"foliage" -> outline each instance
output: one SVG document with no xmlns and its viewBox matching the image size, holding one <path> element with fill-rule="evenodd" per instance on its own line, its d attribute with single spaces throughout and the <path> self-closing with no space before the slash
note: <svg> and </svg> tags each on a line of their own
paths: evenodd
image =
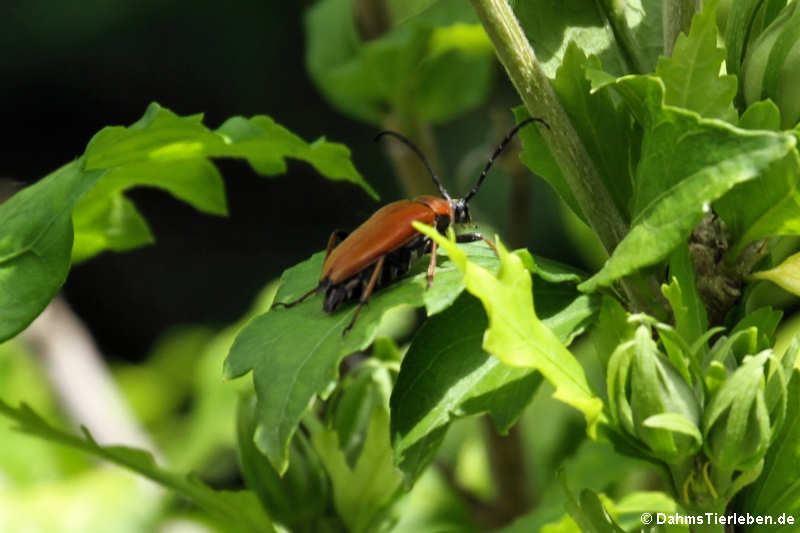
<svg viewBox="0 0 800 533">
<path fill-rule="evenodd" d="M 290 307 L 260 311 L 238 331 L 227 331 L 210 360 L 227 352 L 223 374 L 230 379 L 253 373 L 239 402 L 236 446 L 249 492 L 228 494 L 158 468 L 143 451 L 99 446 L 87 432 L 83 438 L 55 429 L 28 407 L 0 406 L 25 432 L 95 454 L 155 480 L 189 498 L 232 531 L 272 530 L 272 520 L 293 531 L 435 530 L 438 522 L 413 523 L 420 495 L 438 480 L 449 488 L 438 491 L 477 508 L 472 517 L 477 527 L 503 526 L 526 510 L 529 486 L 550 487 L 557 472 L 562 490 L 505 530 L 641 531 L 640 513 L 798 515 L 798 325 L 782 318 L 797 307 L 800 219 L 797 80 L 800 75 L 797 2 L 710 1 L 696 14 L 682 0 L 625 2 L 573 0 L 564 3 L 475 1 L 364 2 L 320 0 L 307 12 L 307 69 L 322 93 L 340 112 L 374 124 L 441 124 L 462 115 L 488 98 L 495 51 L 524 103 L 513 111 L 518 121 L 541 114 L 548 124 L 521 130 L 522 163 L 549 183 L 570 210 L 598 235 L 610 257 L 591 275 L 503 245 L 456 244 L 454 236 L 417 223 L 410 229 L 436 242 L 438 268 L 428 289 L 426 261 L 417 262 L 408 274 L 372 296 L 363 310 L 351 301 L 332 314 L 323 310 L 319 296 Z M 309 145 L 265 116 L 232 118 L 214 131 L 203 126 L 200 116 L 180 117 L 153 103 L 137 124 L 100 130 L 82 156 L 0 205 L 0 340 L 14 336 L 42 311 L 63 282 L 71 265 L 107 250 L 121 251 L 153 241 L 146 222 L 123 192 L 134 185 L 157 186 L 207 213 L 226 214 L 221 178 L 208 157 L 241 157 L 264 176 L 284 172 L 286 156 L 307 161 L 326 177 L 353 182 L 373 193 L 350 162 L 348 149 L 321 139 Z M 517 423 L 537 424 L 538 439 L 552 439 L 551 462 L 539 461 L 550 478 L 535 485 L 521 465 L 504 469 L 498 442 L 522 444 Z M 318 286 L 324 252 L 284 271 L 274 301 L 291 303 Z M 446 435 L 466 426 L 453 422 L 484 413 L 494 426 L 464 437 L 489 443 L 481 452 L 449 444 Z M 534 398 L 547 395 L 569 407 L 555 428 L 525 417 Z M 594 472 L 624 464 L 623 456 L 645 462 L 614 473 L 649 475 L 653 481 L 595 485 Z M 386 323 L 421 309 L 427 317 L 411 339 L 388 338 Z M 703 524 L 692 531 L 724 531 L 721 524 Z M 649 531 L 684 531 L 686 527 L 671 525 Z"/>
</svg>

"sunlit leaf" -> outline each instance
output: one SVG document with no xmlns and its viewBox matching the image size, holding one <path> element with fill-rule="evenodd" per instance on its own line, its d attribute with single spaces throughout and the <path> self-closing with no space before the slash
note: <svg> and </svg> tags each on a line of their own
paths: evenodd
<svg viewBox="0 0 800 533">
<path fill-rule="evenodd" d="M 793 255 L 785 260 L 780 265 L 768 270 L 754 273 L 753 278 L 769 280 L 785 289 L 793 294 L 800 295 L 800 253 Z"/>
<path fill-rule="evenodd" d="M 593 291 L 635 271 L 664 259 L 679 244 L 687 239 L 692 229 L 700 220 L 711 204 L 738 184 L 756 178 L 762 170 L 785 156 L 796 145 L 793 136 L 771 132 L 742 130 L 716 119 L 704 119 L 692 112 L 663 105 L 664 87 L 658 78 L 645 76 L 621 78 L 614 87 L 625 98 L 634 114 L 644 127 L 641 160 L 636 171 L 633 217 L 630 231 L 618 245 L 601 271 L 581 285 L 582 290 Z"/>
<path fill-rule="evenodd" d="M 553 332 L 538 318 L 534 309 L 530 274 L 519 257 L 506 251 L 501 242 L 497 244 L 502 266 L 496 275 L 468 259 L 465 253 L 452 242 L 434 230 L 421 224 L 414 223 L 415 228 L 431 237 L 445 249 L 452 260 L 463 273 L 467 290 L 481 300 L 488 316 L 489 326 L 484 335 L 483 348 L 509 366 L 535 368 L 556 387 L 554 397 L 582 411 L 586 419 L 589 433 L 593 434 L 601 415 L 602 401 L 593 394 L 588 384 L 582 367 Z"/>
</svg>

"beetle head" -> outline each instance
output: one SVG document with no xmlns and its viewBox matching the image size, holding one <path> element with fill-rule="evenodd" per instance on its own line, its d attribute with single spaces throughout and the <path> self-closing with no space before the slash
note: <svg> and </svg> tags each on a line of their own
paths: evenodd
<svg viewBox="0 0 800 533">
<path fill-rule="evenodd" d="M 452 199 L 449 201 L 452 213 L 453 223 L 458 224 L 467 223 L 471 222 L 471 219 L 467 203 L 465 199 Z"/>
</svg>

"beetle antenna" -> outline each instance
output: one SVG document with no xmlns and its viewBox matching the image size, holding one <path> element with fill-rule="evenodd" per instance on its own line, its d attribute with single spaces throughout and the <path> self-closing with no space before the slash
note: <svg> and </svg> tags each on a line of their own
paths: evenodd
<svg viewBox="0 0 800 533">
<path fill-rule="evenodd" d="M 374 141 L 378 141 L 382 136 L 387 135 L 395 137 L 411 149 L 418 156 L 425 166 L 432 178 L 440 193 L 448 202 L 451 198 L 449 194 L 442 184 L 424 155 L 420 149 L 406 137 L 396 132 L 388 130 L 385 130 L 380 132 L 375 136 Z"/>
<path fill-rule="evenodd" d="M 467 203 L 477 192 L 485 178 L 495 159 L 504 149 L 517 132 L 523 127 L 530 123 L 535 121 L 539 122 L 550 129 L 549 124 L 544 120 L 534 116 L 523 121 L 516 126 L 509 132 L 490 157 L 486 165 L 481 173 L 475 186 L 464 198 L 464 202 Z"/>
</svg>

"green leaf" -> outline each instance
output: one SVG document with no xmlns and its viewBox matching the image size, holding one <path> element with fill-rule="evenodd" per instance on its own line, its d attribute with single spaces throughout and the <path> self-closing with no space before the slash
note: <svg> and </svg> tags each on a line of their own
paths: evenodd
<svg viewBox="0 0 800 533">
<path fill-rule="evenodd" d="M 489 91 L 493 68 L 493 52 L 489 41 L 468 5 L 456 0 L 441 0 L 419 13 L 414 14 L 377 36 L 362 37 L 356 25 L 355 9 L 352 0 L 323 0 L 308 10 L 306 17 L 306 65 L 313 80 L 333 106 L 347 114 L 375 124 L 382 124 L 391 113 L 403 113 L 431 123 L 445 122 L 477 106 L 485 99 Z"/>
<path fill-rule="evenodd" d="M 739 75 L 740 71 L 748 46 L 752 44 L 764 28 L 772 22 L 782 7 L 786 4 L 786 0 L 741 0 L 733 2 L 728 2 L 729 8 L 724 29 L 725 35 L 725 43 L 727 51 L 726 68 L 730 74 Z"/>
<path fill-rule="evenodd" d="M 567 487 L 565 478 L 562 473 L 563 490 L 569 496 L 565 506 L 567 511 L 579 526 L 581 531 L 585 533 L 624 533 L 605 509 L 599 498 L 595 492 L 585 488 L 581 493 L 579 499 L 576 500 Z"/>
<path fill-rule="evenodd" d="M 545 73 L 552 78 L 561 63 L 570 42 L 575 42 L 586 55 L 597 55 L 607 70 L 620 76 L 628 71 L 626 64 L 627 59 L 619 48 L 612 28 L 594 0 L 568 0 L 563 2 L 515 2 L 513 6 L 516 15 L 530 42 Z"/>
<path fill-rule="evenodd" d="M 700 220 L 711 204 L 736 185 L 754 178 L 769 165 L 785 156 L 795 145 L 794 137 L 771 132 L 741 130 L 717 119 L 704 119 L 689 111 L 663 105 L 664 88 L 658 78 L 643 76 L 622 78 L 613 86 L 627 102 L 631 110 L 644 127 L 641 159 L 636 172 L 633 217 L 630 231 L 619 244 L 603 268 L 580 286 L 581 290 L 593 291 L 637 270 L 662 260 L 679 244 L 687 239 L 692 229 Z"/>
<path fill-rule="evenodd" d="M 601 306 L 596 324 L 592 331 L 591 337 L 594 345 L 595 351 L 601 363 L 601 368 L 606 369 L 610 358 L 617 346 L 631 339 L 635 331 L 635 325 L 628 321 L 628 313 L 617 300 L 608 296 L 603 296 Z"/>
<path fill-rule="evenodd" d="M 613 29 L 617 40 L 622 51 L 626 56 L 631 72 L 643 73 L 650 72 L 654 69 L 657 60 L 663 53 L 664 42 L 662 17 L 663 11 L 662 3 L 657 0 L 647 0 L 620 2 L 613 0 L 603 0 L 597 4 L 605 13 Z"/>
<path fill-rule="evenodd" d="M 0 342 L 13 336 L 26 327 L 46 306 L 58 291 L 65 280 L 69 269 L 73 235 L 71 217 L 71 211 L 79 197 L 104 175 L 103 171 L 82 171 L 83 159 L 79 159 L 62 167 L 34 184 L 20 191 L 0 206 Z"/>
<path fill-rule="evenodd" d="M 770 354 L 767 350 L 756 355 L 746 358 L 736 370 L 713 396 L 707 406 L 703 415 L 704 447 L 707 455 L 716 466 L 726 471 L 743 470 L 751 468 L 762 459 L 773 436 L 770 418 L 764 398 L 764 368 Z"/>
<path fill-rule="evenodd" d="M 155 239 L 146 220 L 133 203 L 121 194 L 116 194 L 106 199 L 89 211 L 80 208 L 73 212 L 74 240 L 72 250 L 72 264 L 78 264 L 106 250 L 111 250 L 119 252 L 154 243 Z"/>
<path fill-rule="evenodd" d="M 181 117 L 153 102 L 141 119 L 129 127 L 107 127 L 96 134 L 86 147 L 86 169 L 110 169 L 106 176 L 77 203 L 73 217 L 75 231 L 74 262 L 81 262 L 105 250 L 123 251 L 152 242 L 153 238 L 145 220 L 123 194 L 128 189 L 138 186 L 158 187 L 202 212 L 214 215 L 227 215 L 224 184 L 218 171 L 207 157 L 244 157 L 258 173 L 270 175 L 286 172 L 286 157 L 307 161 L 323 175 L 335 180 L 346 180 L 359 185 L 375 198 L 375 193 L 362 179 L 352 164 L 348 148 L 322 139 L 309 144 L 265 116 L 230 118 L 215 132 L 202 125 L 202 115 Z"/>
<path fill-rule="evenodd" d="M 520 154 L 520 159 L 531 171 L 545 179 L 556 191 L 560 197 L 585 224 L 586 220 L 577 202 L 557 163 L 550 152 L 538 128 L 525 127 L 518 134 L 523 150 Z M 526 106 L 519 106 L 513 109 L 517 124 L 530 117 Z"/>
<path fill-rule="evenodd" d="M 304 435 L 298 434 L 293 441 L 291 451 L 291 466 L 282 478 L 272 467 L 266 457 L 256 449 L 253 438 L 257 420 L 255 394 L 241 396 L 237 411 L 237 421 L 238 453 L 242 474 L 249 489 L 259 496 L 260 502 L 275 520 L 302 531 L 322 521 L 328 503 L 329 493 L 328 480 L 323 468 L 310 444 Z"/>
<path fill-rule="evenodd" d="M 348 531 L 355 533 L 367 532 L 377 530 L 387 507 L 400 492 L 403 477 L 394 467 L 389 431 L 389 414 L 387 406 L 375 405 L 371 414 L 363 448 L 353 468 L 349 466 L 345 456 L 340 449 L 336 430 L 320 428 L 312 429 L 312 442 L 330 477 L 336 510 L 348 527 Z"/>
<path fill-rule="evenodd" d="M 436 241 L 463 273 L 467 290 L 482 301 L 489 320 L 489 326 L 484 335 L 482 348 L 500 359 L 505 364 L 513 367 L 534 368 L 540 371 L 555 387 L 554 397 L 582 411 L 586 419 L 588 433 L 594 436 L 597 422 L 601 419 L 602 401 L 592 393 L 582 367 L 550 328 L 538 318 L 534 309 L 530 274 L 518 256 L 508 253 L 498 240 L 497 246 L 502 266 L 496 276 L 481 266 L 469 260 L 466 254 L 454 243 L 441 235 L 433 229 L 414 222 L 414 227 Z"/>
<path fill-rule="evenodd" d="M 796 295 L 800 295 L 800 252 L 786 259 L 779 265 L 771 269 L 754 273 L 753 277 L 757 279 L 762 279 L 771 281 L 786 290 Z"/>
<path fill-rule="evenodd" d="M 788 410 L 783 427 L 767 453 L 762 473 L 753 485 L 746 488 L 742 494 L 743 508 L 754 514 L 777 517 L 784 513 L 795 516 L 800 512 L 800 472 L 797 467 L 800 463 L 800 371 L 795 370 L 788 386 Z M 797 526 L 784 525 L 783 527 L 774 525 L 762 528 L 754 527 L 747 531 L 795 531 Z"/>
<path fill-rule="evenodd" d="M 392 396 L 392 433 L 398 466 L 406 473 L 407 481 L 413 481 L 432 460 L 451 422 L 458 418 L 486 412 L 492 417 L 499 432 L 504 434 L 516 423 L 541 382 L 541 375 L 531 369 L 508 367 L 482 350 L 481 343 L 488 321 L 479 300 L 465 293 L 446 311 L 430 319 L 420 328 L 404 358 Z M 553 285 L 539 281 L 534 289 L 540 301 L 550 302 L 543 320 L 567 346 L 577 333 L 581 332 L 597 311 L 596 299 L 584 299 L 568 284 Z"/>
<path fill-rule="evenodd" d="M 774 131 L 780 130 L 780 110 L 771 100 L 767 99 L 751 104 L 744 112 L 739 119 L 738 126 L 744 129 L 764 129 Z"/>
<path fill-rule="evenodd" d="M 288 465 L 288 448 L 291 437 L 316 396 L 327 397 L 336 381 L 339 363 L 346 355 L 365 348 L 371 344 L 384 314 L 394 308 L 407 305 L 419 307 L 425 305 L 430 315 L 450 305 L 465 286 L 462 277 L 452 262 L 439 259 L 433 286 L 426 291 L 426 261 L 421 260 L 408 275 L 385 290 L 377 291 L 363 309 L 353 328 L 343 337 L 343 332 L 351 319 L 356 304 L 347 305 L 333 313 L 324 313 L 319 296 L 287 309 L 276 309 L 256 317 L 240 332 L 226 360 L 224 370 L 227 377 L 238 377 L 252 370 L 255 389 L 258 397 L 260 421 L 255 436 L 257 446 L 269 459 L 275 469 L 283 473 Z M 286 271 L 275 302 L 293 301 L 318 285 L 324 253 L 318 253 L 308 260 Z M 489 267 L 497 268 L 497 259 L 484 243 L 463 246 L 476 261 Z"/>
<path fill-rule="evenodd" d="M 800 158 L 795 148 L 788 155 L 770 166 L 754 181 L 741 184 L 714 204 L 714 209 L 725 222 L 730 235 L 729 242 L 730 247 L 726 257 L 734 261 L 749 243 L 774 235 L 800 235 Z"/>
<path fill-rule="evenodd" d="M 753 327 L 758 331 L 757 346 L 755 352 L 770 349 L 773 345 L 775 341 L 775 333 L 783 315 L 782 311 L 772 309 L 771 307 L 762 307 L 744 316 L 731 330 L 730 336 Z"/>
<path fill-rule="evenodd" d="M 18 425 L 17 429 L 30 435 L 77 449 L 96 456 L 139 474 L 187 498 L 234 531 L 240 533 L 251 533 L 255 531 L 275 531 L 269 518 L 264 512 L 254 494 L 245 491 L 237 492 L 213 490 L 194 477 L 188 477 L 169 472 L 156 465 L 151 455 L 143 450 L 119 446 L 99 446 L 84 427 L 84 438 L 65 432 L 50 425 L 24 403 L 17 409 L 0 400 L 0 413 L 14 420 Z"/>
<path fill-rule="evenodd" d="M 507 432 L 520 416 L 541 382 L 541 375 L 530 369 L 509 367 L 484 352 L 480 346 L 487 323 L 486 315 L 479 301 L 468 294 L 462 294 L 452 307 L 426 321 L 415 336 L 402 364 L 391 398 L 391 430 L 397 465 L 406 474 L 407 482 L 413 482 L 424 470 L 433 459 L 451 422 L 460 417 L 489 412 L 501 434 Z"/>
<path fill-rule="evenodd" d="M 342 145 L 320 139 L 312 143 L 307 143 L 266 116 L 236 117 L 229 119 L 215 132 L 202 125 L 202 114 L 182 117 L 152 102 L 141 119 L 129 127 L 107 127 L 96 134 L 88 144 L 86 152 L 86 169 L 110 168 L 134 164 L 148 164 L 141 174 L 148 174 L 151 170 L 149 164 L 191 160 L 207 157 L 244 157 L 258 173 L 273 175 L 286 171 L 286 157 L 306 161 L 329 179 L 350 181 L 360 186 L 374 197 L 378 197 L 356 171 L 349 158 L 349 150 Z M 225 212 L 219 200 L 218 181 L 206 165 L 196 164 L 183 170 L 199 174 L 195 176 L 176 177 L 172 183 L 157 182 L 171 193 L 205 211 L 215 213 Z M 205 183 L 199 190 L 195 190 L 193 179 Z M 163 174 L 166 170 L 154 167 Z M 131 176 L 123 178 L 130 182 Z"/>
<path fill-rule="evenodd" d="M 671 282 L 667 285 L 662 285 L 662 293 L 669 302 L 672 309 L 675 322 L 675 328 L 690 347 L 708 328 L 708 320 L 705 308 L 697 290 L 693 263 L 690 255 L 688 246 L 683 245 L 678 247 L 672 254 L 670 261 L 670 270 Z M 703 355 L 706 350 L 702 350 Z"/>
<path fill-rule="evenodd" d="M 702 436 L 699 430 L 695 424 L 682 414 L 671 412 L 665 412 L 647 417 L 643 422 L 643 426 L 650 428 L 658 428 L 687 435 L 695 439 L 698 446 L 702 443 Z"/>
<path fill-rule="evenodd" d="M 135 163 L 113 169 L 77 202 L 73 214 L 75 241 L 72 254 L 74 264 L 83 261 L 104 250 L 124 251 L 155 241 L 145 220 L 132 203 L 124 197 L 123 192 L 131 187 L 146 186 L 162 188 L 178 199 L 186 202 L 203 212 L 215 215 L 227 215 L 224 184 L 221 176 L 212 163 L 205 159 L 172 160 Z"/>
<path fill-rule="evenodd" d="M 725 56 L 725 50 L 717 46 L 716 1 L 703 6 L 703 11 L 694 16 L 688 37 L 684 34 L 680 34 L 675 43 L 672 56 L 660 58 L 655 72 L 663 81 L 665 88 L 664 103 L 694 111 L 706 118 L 717 118 L 731 122 L 737 121 L 737 114 L 733 106 L 733 99 L 737 90 L 737 81 L 734 75 L 720 75 L 720 69 Z"/>
<path fill-rule="evenodd" d="M 451 25 L 435 28 L 429 38 L 427 54 L 410 74 L 419 78 L 410 89 L 411 93 L 409 106 L 424 122 L 435 123 L 446 122 L 469 110 L 476 108 L 484 101 L 490 90 L 494 70 L 493 49 L 487 35 L 480 24 L 455 23 Z"/>
</svg>

